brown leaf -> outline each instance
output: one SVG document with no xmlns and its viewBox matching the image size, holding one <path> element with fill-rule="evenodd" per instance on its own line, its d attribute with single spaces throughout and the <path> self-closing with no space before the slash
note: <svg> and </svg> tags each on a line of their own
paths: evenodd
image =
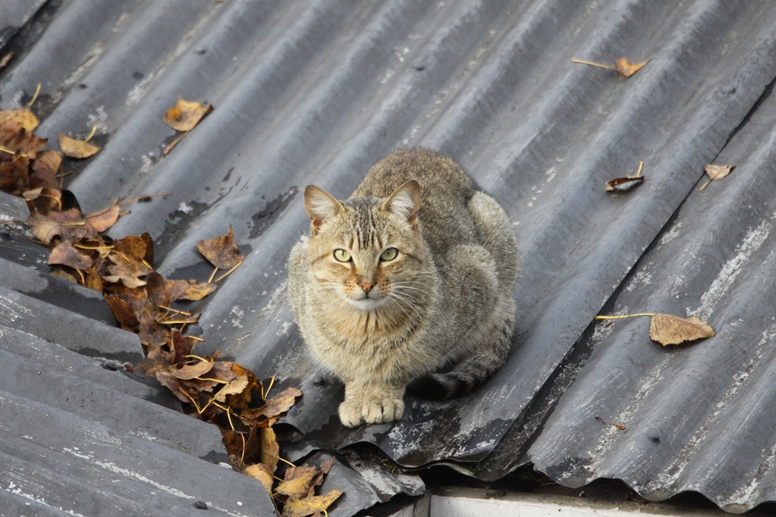
<svg viewBox="0 0 776 517">
<path fill-rule="evenodd" d="M 636 186 L 641 184 L 644 180 L 644 176 L 641 175 L 637 176 L 630 176 L 613 179 L 605 182 L 605 190 L 610 192 L 615 191 L 627 191 Z"/>
<path fill-rule="evenodd" d="M 272 473 L 266 465 L 260 463 L 258 464 L 250 465 L 245 468 L 244 473 L 258 480 L 269 494 L 272 495 L 272 488 L 274 481 Z"/>
<path fill-rule="evenodd" d="M 65 265 L 75 269 L 84 270 L 91 268 L 93 261 L 92 257 L 78 250 L 68 241 L 63 241 L 51 250 L 48 260 L 49 265 L 58 264 Z"/>
<path fill-rule="evenodd" d="M 243 374 L 233 381 L 228 384 L 223 386 L 214 397 L 216 401 L 222 403 L 226 402 L 226 397 L 229 395 L 235 395 L 243 393 L 249 385 L 249 379 L 247 375 Z"/>
<path fill-rule="evenodd" d="M 266 428 L 260 429 L 261 457 L 261 463 L 267 465 L 273 474 L 276 470 L 279 459 L 279 447 L 274 430 L 270 427 Z"/>
<path fill-rule="evenodd" d="M 282 517 L 306 517 L 318 512 L 326 510 L 335 500 L 339 498 L 342 493 L 340 490 L 334 489 L 326 494 L 319 496 L 306 497 L 305 499 L 291 500 L 287 501 L 283 509 Z"/>
<path fill-rule="evenodd" d="M 201 360 L 195 360 L 196 362 L 189 364 L 185 364 L 181 367 L 170 367 L 170 373 L 180 380 L 188 380 L 203 376 L 211 370 L 213 366 L 213 361 L 211 360 L 199 361 Z"/>
<path fill-rule="evenodd" d="M 178 298 L 184 300 L 196 301 L 200 300 L 207 296 L 217 289 L 217 285 L 214 283 L 195 283 L 193 284 L 189 284 L 187 288 L 182 295 Z"/>
<path fill-rule="evenodd" d="M 168 306 L 174 301 L 180 298 L 186 291 L 189 287 L 189 283 L 184 280 L 169 280 L 164 278 L 156 272 L 151 272 L 147 278 L 147 284 L 146 288 L 149 296 L 149 299 L 157 305 L 164 306 Z"/>
<path fill-rule="evenodd" d="M 170 366 L 168 362 L 162 358 L 158 357 L 154 358 L 150 358 L 146 357 L 137 364 L 134 369 L 135 374 L 145 377 L 156 378 L 156 374 L 160 372 L 168 373 L 169 367 Z"/>
<path fill-rule="evenodd" d="M 90 157 L 97 153 L 100 149 L 100 147 L 90 144 L 86 141 L 77 140 L 69 137 L 62 133 L 58 138 L 58 144 L 64 155 L 73 158 L 82 159 Z"/>
<path fill-rule="evenodd" d="M 85 286 L 96 291 L 101 292 L 103 286 L 100 277 L 95 268 L 89 268 L 85 273 Z"/>
<path fill-rule="evenodd" d="M 106 295 L 105 299 L 111 309 L 114 317 L 121 326 L 121 328 L 134 332 L 138 332 L 139 324 L 135 312 L 131 305 L 116 295 Z"/>
<path fill-rule="evenodd" d="M 141 343 L 147 355 L 151 355 L 151 351 L 160 348 L 168 343 L 168 329 L 157 322 L 152 312 L 145 308 L 139 315 L 140 322 L 138 335 Z M 174 363 L 174 354 L 170 353 L 168 357 L 168 362 Z"/>
<path fill-rule="evenodd" d="M 113 251 L 107 258 L 114 264 L 107 267 L 111 275 L 115 275 L 123 277 L 129 277 L 136 278 L 148 275 L 153 271 L 142 262 L 134 257 L 122 254 L 123 253 Z"/>
<path fill-rule="evenodd" d="M 115 204 L 105 209 L 100 211 L 86 216 L 86 220 L 91 224 L 98 233 L 103 233 L 112 227 L 118 219 L 120 211 L 120 207 L 116 204 Z"/>
<path fill-rule="evenodd" d="M 0 127 L 8 122 L 15 122 L 21 125 L 26 131 L 31 132 L 40 125 L 38 119 L 28 108 L 15 110 L 0 111 Z"/>
<path fill-rule="evenodd" d="M 182 385 L 179 379 L 168 372 L 157 372 L 155 376 L 158 381 L 163 385 L 169 388 L 179 400 L 185 403 L 191 403 L 191 401 L 184 393 L 185 390 Z"/>
<path fill-rule="evenodd" d="M 230 225 L 229 233 L 227 235 L 206 240 L 198 241 L 197 247 L 201 254 L 212 264 L 220 269 L 230 269 L 238 264 L 244 259 L 244 255 L 240 254 L 234 238 L 233 230 Z"/>
<path fill-rule="evenodd" d="M 47 187 L 40 187 L 23 192 L 22 196 L 25 200 L 28 208 L 31 213 L 48 214 L 51 210 L 62 211 L 62 193 L 60 189 Z"/>
<path fill-rule="evenodd" d="M 311 470 L 311 471 L 300 473 L 300 475 L 285 480 L 279 484 L 275 491 L 281 494 L 286 495 L 291 499 L 300 499 L 307 496 L 318 474 L 318 470 Z"/>
<path fill-rule="evenodd" d="M 185 357 L 191 354 L 196 342 L 195 340 L 191 339 L 187 336 L 183 336 L 180 330 L 176 329 L 172 329 L 169 338 L 169 343 L 172 350 L 174 350 L 174 357 L 172 363 L 177 364 L 181 363 Z"/>
<path fill-rule="evenodd" d="M 58 188 L 59 184 L 56 176 L 59 172 L 62 160 L 62 155 L 58 152 L 54 150 L 50 150 L 39 154 L 32 164 L 32 172 L 30 175 L 30 187 L 33 188 L 41 187 Z"/>
<path fill-rule="evenodd" d="M 700 339 L 713 337 L 715 334 L 713 330 L 707 323 L 702 321 L 696 316 L 687 319 L 676 316 L 665 314 L 655 314 L 652 318 L 650 328 L 650 338 L 660 343 L 664 346 L 678 344 L 688 341 L 692 341 Z"/>
<path fill-rule="evenodd" d="M 302 391 L 296 388 L 288 388 L 278 395 L 266 401 L 262 407 L 258 408 L 250 408 L 246 409 L 240 414 L 240 418 L 248 425 L 260 425 L 265 421 L 270 419 L 279 417 L 288 411 L 295 403 L 297 398 L 302 395 Z"/>
<path fill-rule="evenodd" d="M 133 312 L 141 313 L 145 310 L 149 310 L 147 303 L 147 292 L 143 289 L 129 288 L 121 284 L 112 285 L 104 286 L 103 291 L 106 295 L 112 295 L 120 299 L 126 303 L 132 308 Z"/>
<path fill-rule="evenodd" d="M 735 168 L 735 166 L 727 165 L 722 165 L 706 164 L 704 168 L 709 178 L 709 182 L 718 180 L 727 177 Z M 702 190 L 707 185 L 703 185 L 700 190 Z"/>
<path fill-rule="evenodd" d="M 210 104 L 206 106 L 197 102 L 193 102 L 187 101 L 178 96 L 177 104 L 167 112 L 163 120 L 167 125 L 178 131 L 183 132 L 189 131 L 195 127 L 205 116 L 214 109 Z"/>
<path fill-rule="evenodd" d="M 5 116 L 5 121 L 3 114 L 13 112 L 4 112 L 0 111 L 0 147 L 6 150 L 0 153 L 0 161 L 11 161 L 17 159 L 20 155 L 34 160 L 38 151 L 41 151 L 45 146 L 48 140 L 37 137 L 29 130 L 25 129 L 24 125 L 10 117 Z M 6 151 L 10 151 L 11 155 Z"/>
<path fill-rule="evenodd" d="M 622 76 L 628 78 L 632 76 L 647 64 L 651 60 L 647 60 L 640 63 L 632 63 L 628 61 L 624 56 L 616 61 L 614 68 L 615 71 Z"/>
<path fill-rule="evenodd" d="M 113 242 L 115 251 L 127 255 L 131 256 L 139 260 L 143 260 L 152 266 L 154 261 L 153 244 L 151 237 L 148 233 L 144 233 L 139 236 L 128 236 Z"/>
</svg>

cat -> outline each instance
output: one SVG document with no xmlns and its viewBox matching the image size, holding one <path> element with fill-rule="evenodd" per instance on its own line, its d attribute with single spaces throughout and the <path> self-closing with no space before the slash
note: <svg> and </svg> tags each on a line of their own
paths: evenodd
<svg viewBox="0 0 776 517">
<path fill-rule="evenodd" d="M 472 179 L 450 158 L 427 149 L 397 150 L 374 165 L 349 199 L 339 201 L 322 189 L 309 184 L 304 193 L 305 210 L 311 219 L 310 236 L 304 236 L 292 249 L 288 263 L 288 289 L 290 304 L 301 333 L 313 356 L 345 383 L 345 397 L 339 408 L 340 421 L 346 426 L 389 422 L 402 418 L 407 386 L 427 398 L 445 398 L 463 393 L 483 381 L 503 364 L 509 351 L 515 316 L 514 287 L 519 270 L 517 243 L 506 211 L 491 197 L 477 189 Z"/>
</svg>

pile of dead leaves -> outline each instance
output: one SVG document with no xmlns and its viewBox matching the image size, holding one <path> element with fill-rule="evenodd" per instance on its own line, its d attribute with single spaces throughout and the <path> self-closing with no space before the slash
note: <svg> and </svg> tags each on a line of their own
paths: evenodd
<svg viewBox="0 0 776 517">
<path fill-rule="evenodd" d="M 24 198 L 30 212 L 27 223 L 37 242 L 50 249 L 48 261 L 54 275 L 80 284 L 102 293 L 121 328 L 138 334 L 146 357 L 137 365 L 127 365 L 127 369 L 139 375 L 155 378 L 180 400 L 185 412 L 219 426 L 224 436 L 227 451 L 236 469 L 257 478 L 272 496 L 280 515 L 300 517 L 322 512 L 341 494 L 335 490 L 320 496 L 314 494 L 331 466 L 286 468 L 284 481 L 275 476 L 280 454 L 272 424 L 293 406 L 301 391 L 291 387 L 271 399 L 254 373 L 236 363 L 219 359 L 220 352 L 215 351 L 205 358 L 195 354 L 194 348 L 201 338 L 187 334 L 188 327 L 198 321 L 199 315 L 172 306 L 177 302 L 201 300 L 217 289 L 217 284 L 243 263 L 244 256 L 240 254 L 231 227 L 227 235 L 199 242 L 197 248 L 216 269 L 207 281 L 167 279 L 154 270 L 154 242 L 148 233 L 114 240 L 105 233 L 122 217 L 130 213 L 125 206 L 144 197 L 122 202 L 118 199 L 104 209 L 90 214 L 83 214 L 74 195 L 63 187 L 62 154 L 55 150 L 44 150 L 48 142 L 32 133 L 39 121 L 29 109 L 34 99 L 24 110 L 0 111 L 0 190 Z M 75 158 L 88 158 L 100 149 L 87 143 L 94 131 L 83 142 L 61 135 L 58 142 L 66 155 Z M 220 268 L 227 271 L 215 278 Z"/>
</svg>

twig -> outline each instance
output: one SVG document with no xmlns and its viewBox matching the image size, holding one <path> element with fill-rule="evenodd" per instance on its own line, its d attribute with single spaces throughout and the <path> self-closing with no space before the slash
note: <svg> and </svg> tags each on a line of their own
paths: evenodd
<svg viewBox="0 0 776 517">
<path fill-rule="evenodd" d="M 212 283 L 213 279 L 214 278 L 216 274 L 219 269 L 217 266 L 209 278 L 207 283 Z"/>
<path fill-rule="evenodd" d="M 36 100 L 38 96 L 41 89 L 42 83 L 38 83 L 35 93 L 32 99 L 28 104 L 26 108 L 30 109 Z"/>
<path fill-rule="evenodd" d="M 94 135 L 96 131 L 97 127 L 97 125 L 94 125 L 89 135 L 84 141 L 84 143 L 88 143 L 88 142 Z"/>
</svg>

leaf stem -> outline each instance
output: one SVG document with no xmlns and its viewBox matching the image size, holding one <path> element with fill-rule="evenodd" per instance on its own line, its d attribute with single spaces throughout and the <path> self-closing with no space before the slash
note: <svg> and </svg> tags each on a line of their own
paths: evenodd
<svg viewBox="0 0 776 517">
<path fill-rule="evenodd" d="M 89 135 L 84 141 L 84 143 L 88 143 L 88 142 L 94 135 L 96 131 L 97 127 L 97 125 L 94 125 Z"/>
<path fill-rule="evenodd" d="M 571 62 L 582 64 L 585 64 L 591 66 L 598 67 L 610 70 L 614 70 L 614 67 L 594 62 L 573 58 L 572 57 Z"/>
<path fill-rule="evenodd" d="M 37 87 L 32 99 L 31 100 L 27 105 L 27 109 L 30 109 L 36 100 L 38 96 L 42 86 L 42 83 L 38 83 Z"/>
<path fill-rule="evenodd" d="M 636 317 L 653 317 L 657 314 L 653 313 L 635 313 L 637 314 L 619 315 L 598 315 L 594 317 L 594 320 L 603 320 L 622 319 Z"/>
</svg>

